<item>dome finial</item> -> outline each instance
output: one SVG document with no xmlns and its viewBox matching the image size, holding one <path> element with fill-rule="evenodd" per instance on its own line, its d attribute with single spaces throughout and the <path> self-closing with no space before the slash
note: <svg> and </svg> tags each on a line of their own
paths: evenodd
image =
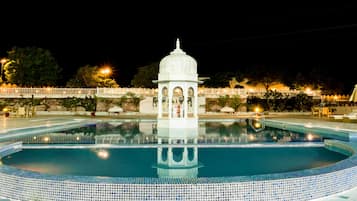
<svg viewBox="0 0 357 201">
<path fill-rule="evenodd" d="M 179 38 L 177 38 L 176 43 L 176 48 L 169 54 L 185 54 L 185 53 L 180 47 L 180 42 Z"/>
<path fill-rule="evenodd" d="M 176 49 L 180 49 L 180 42 L 179 38 L 177 38 L 176 43 Z"/>
</svg>

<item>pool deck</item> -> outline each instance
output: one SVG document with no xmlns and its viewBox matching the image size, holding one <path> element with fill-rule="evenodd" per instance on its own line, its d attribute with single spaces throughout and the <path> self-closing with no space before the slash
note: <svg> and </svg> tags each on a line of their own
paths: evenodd
<svg viewBox="0 0 357 201">
<path fill-rule="evenodd" d="M 121 115 L 123 116 L 109 117 L 98 117 L 76 116 L 37 116 L 30 118 L 7 118 L 3 116 L 0 117 L 0 135 L 5 132 L 9 130 L 30 127 L 39 126 L 44 125 L 48 123 L 62 123 L 71 122 L 76 119 L 84 119 L 96 121 L 102 119 L 112 119 L 141 118 L 143 119 L 148 118 L 157 118 L 153 115 Z M 308 115 L 269 115 L 264 118 L 277 120 L 282 122 L 298 124 L 304 124 L 302 125 L 310 124 L 316 126 L 335 129 L 335 128 L 344 129 L 350 130 L 357 133 L 357 122 L 348 122 L 333 120 L 326 118 L 319 118 Z M 353 188 L 353 189 L 330 196 L 313 200 L 314 201 L 357 201 L 357 187 Z M 247 116 L 233 115 L 203 115 L 199 118 L 206 119 L 223 118 L 232 119 Z M 1 194 L 0 199 L 1 201 Z"/>
</svg>

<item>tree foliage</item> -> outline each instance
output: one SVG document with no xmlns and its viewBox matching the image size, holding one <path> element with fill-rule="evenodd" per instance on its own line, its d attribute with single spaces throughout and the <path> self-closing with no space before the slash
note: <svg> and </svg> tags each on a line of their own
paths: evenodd
<svg viewBox="0 0 357 201">
<path fill-rule="evenodd" d="M 97 98 L 96 96 L 90 97 L 92 96 L 86 96 L 85 98 L 69 97 L 62 99 L 62 103 L 61 101 L 62 106 L 63 106 L 69 110 L 73 110 L 72 109 L 76 110 L 78 108 L 76 107 L 81 107 L 85 108 L 86 111 L 96 111 L 97 105 Z"/>
<path fill-rule="evenodd" d="M 78 87 L 76 88 L 83 87 L 87 88 L 100 87 L 108 87 L 115 88 L 119 87 L 115 80 L 108 77 L 100 73 L 99 67 L 98 66 L 94 66 L 86 65 L 87 66 L 80 67 L 74 77 L 69 80 L 66 84 L 66 87 Z"/>
<path fill-rule="evenodd" d="M 31 87 L 52 86 L 56 86 L 57 82 L 61 78 L 61 74 L 60 74 L 62 70 L 57 63 L 57 62 L 50 52 L 50 51 L 45 49 L 34 47 L 28 47 L 22 48 L 14 47 L 9 51 L 7 56 L 8 62 L 4 66 L 5 77 L 7 82 L 20 86 Z"/>
<path fill-rule="evenodd" d="M 235 88 L 238 84 L 239 86 L 239 83 L 236 79 L 236 77 L 233 77 L 229 82 L 229 87 L 231 88 Z"/>
<path fill-rule="evenodd" d="M 97 70 L 98 70 L 97 66 L 93 66 L 85 65 L 87 66 L 80 67 L 74 77 L 69 80 L 66 84 L 66 87 L 97 87 L 97 83 L 98 81 L 96 78 L 95 74 L 97 74 Z"/>
<path fill-rule="evenodd" d="M 269 70 L 269 66 L 259 65 L 255 67 L 254 66 L 254 71 L 251 71 L 247 76 L 249 79 L 249 83 L 253 85 L 262 84 L 263 84 L 267 92 L 269 90 L 271 85 L 281 82 L 282 78 L 282 73 L 278 72 L 280 71 L 275 71 Z"/>
<path fill-rule="evenodd" d="M 300 93 L 295 96 L 285 96 L 281 93 L 270 90 L 266 93 L 266 94 L 264 98 L 254 97 L 248 97 L 247 102 L 248 107 L 248 111 L 254 111 L 254 107 L 256 106 L 263 107 L 265 111 L 276 111 L 280 112 L 287 111 L 311 111 L 311 107 L 313 106 L 314 102 L 311 96 L 308 96 L 308 95 L 304 93 Z"/>
<path fill-rule="evenodd" d="M 228 86 L 232 88 L 232 87 L 234 88 L 238 86 L 238 81 L 242 79 L 242 74 L 241 74 L 237 72 L 219 72 L 210 77 L 210 79 L 206 80 L 203 84 L 204 86 L 209 87 L 228 87 Z M 235 82 L 237 83 L 232 83 Z"/>
<path fill-rule="evenodd" d="M 159 65 L 159 63 L 157 62 L 155 62 L 148 65 L 141 67 L 138 68 L 138 72 L 136 73 L 131 81 L 131 84 L 135 87 L 152 88 L 156 88 L 158 84 L 151 82 L 158 79 Z"/>
<path fill-rule="evenodd" d="M 219 96 L 218 99 L 218 105 L 222 107 L 226 106 L 228 102 L 229 98 L 229 95 L 225 95 L 223 96 Z"/>
<path fill-rule="evenodd" d="M 309 110 L 311 108 L 312 104 L 312 97 L 307 95 L 308 94 L 302 93 L 298 93 L 300 94 L 297 94 L 295 98 L 297 107 L 299 111 Z"/>
<path fill-rule="evenodd" d="M 275 90 L 267 90 L 265 94 L 264 93 L 264 97 L 266 100 L 266 104 L 267 108 L 269 111 L 272 110 L 276 111 L 279 106 L 280 101 L 279 100 L 283 99 L 283 94 Z"/>
<path fill-rule="evenodd" d="M 236 112 L 237 110 L 241 105 L 242 103 L 240 96 L 238 95 L 233 95 L 231 98 L 230 103 L 230 105 Z"/>
</svg>

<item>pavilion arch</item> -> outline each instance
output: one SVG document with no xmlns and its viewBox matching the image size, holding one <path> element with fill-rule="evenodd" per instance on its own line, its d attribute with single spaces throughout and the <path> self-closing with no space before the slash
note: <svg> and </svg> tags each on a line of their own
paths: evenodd
<svg viewBox="0 0 357 201">
<path fill-rule="evenodd" d="M 161 99 L 162 109 L 163 112 L 168 112 L 168 99 L 169 101 L 168 92 L 168 88 L 165 86 L 164 86 L 161 91 L 162 97 Z"/>
<path fill-rule="evenodd" d="M 172 102 L 173 106 L 172 108 L 173 110 L 171 114 L 172 114 L 172 117 L 174 117 L 178 118 L 183 117 L 183 104 L 184 106 L 183 100 L 184 102 L 183 88 L 181 86 L 177 86 L 173 88 L 172 95 Z"/>
<path fill-rule="evenodd" d="M 195 91 L 193 87 L 189 87 L 188 90 L 187 104 L 188 108 L 188 113 L 193 113 L 193 108 L 195 101 Z"/>
</svg>

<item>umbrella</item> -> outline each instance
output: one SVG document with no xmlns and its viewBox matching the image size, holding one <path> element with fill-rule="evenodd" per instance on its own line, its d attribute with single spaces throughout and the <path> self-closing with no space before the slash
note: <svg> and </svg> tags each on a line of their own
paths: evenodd
<svg viewBox="0 0 357 201">
<path fill-rule="evenodd" d="M 224 107 L 220 110 L 221 112 L 232 113 L 236 111 L 231 107 L 226 106 Z"/>
<path fill-rule="evenodd" d="M 108 110 L 108 112 L 117 113 L 123 112 L 123 109 L 122 108 L 118 106 L 115 106 L 111 108 Z"/>
<path fill-rule="evenodd" d="M 357 102 L 357 84 L 356 84 L 352 93 L 349 100 L 351 102 Z"/>
<path fill-rule="evenodd" d="M 111 122 L 107 123 L 113 126 L 118 126 L 122 125 L 122 122 Z"/>
</svg>

